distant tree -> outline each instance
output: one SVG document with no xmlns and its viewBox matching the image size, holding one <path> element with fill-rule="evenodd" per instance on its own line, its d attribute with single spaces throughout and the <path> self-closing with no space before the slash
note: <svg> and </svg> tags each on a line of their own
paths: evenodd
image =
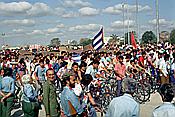
<svg viewBox="0 0 175 117">
<path fill-rule="evenodd" d="M 81 37 L 80 42 L 79 44 L 84 46 L 88 45 L 92 43 L 92 39 L 86 38 L 82 38 Z"/>
<path fill-rule="evenodd" d="M 60 39 L 58 38 L 53 38 L 50 43 L 51 46 L 59 46 L 61 43 Z"/>
<path fill-rule="evenodd" d="M 173 29 L 170 34 L 170 42 L 173 44 L 175 44 L 175 29 Z"/>
<path fill-rule="evenodd" d="M 112 38 L 109 40 L 109 43 L 115 44 L 120 41 L 119 40 L 119 39 L 117 35 L 116 34 L 112 34 L 110 37 Z"/>
<path fill-rule="evenodd" d="M 152 43 L 156 42 L 156 35 L 151 31 L 146 31 L 142 36 L 142 43 Z"/>
</svg>

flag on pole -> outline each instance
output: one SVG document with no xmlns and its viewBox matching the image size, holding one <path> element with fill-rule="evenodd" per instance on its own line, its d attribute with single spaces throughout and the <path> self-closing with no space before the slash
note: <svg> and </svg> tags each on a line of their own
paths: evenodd
<svg viewBox="0 0 175 117">
<path fill-rule="evenodd" d="M 103 27 L 102 27 L 99 32 L 95 35 L 92 41 L 92 47 L 96 50 L 98 51 L 99 50 L 103 47 L 104 43 L 103 41 L 104 39 L 104 34 Z"/>
<path fill-rule="evenodd" d="M 131 43 L 134 49 L 137 49 L 137 47 L 135 39 L 133 32 L 131 32 Z"/>
</svg>

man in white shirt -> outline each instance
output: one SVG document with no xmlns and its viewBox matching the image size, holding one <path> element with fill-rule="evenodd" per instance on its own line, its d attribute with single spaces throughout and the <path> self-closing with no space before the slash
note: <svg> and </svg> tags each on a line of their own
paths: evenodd
<svg viewBox="0 0 175 117">
<path fill-rule="evenodd" d="M 171 84 L 163 84 L 161 87 L 159 92 L 162 98 L 163 104 L 155 108 L 152 114 L 152 117 L 174 117 L 175 115 L 175 105 L 170 102 L 172 101 L 174 97 L 173 86 L 172 88 Z"/>
<path fill-rule="evenodd" d="M 134 93 L 136 89 L 136 81 L 134 79 L 130 78 L 125 78 L 122 83 L 123 85 L 123 89 L 125 93 L 123 96 L 117 97 L 112 100 L 109 105 L 109 107 L 106 114 L 106 117 L 139 117 L 140 113 L 140 107 L 139 103 L 138 103 L 134 100 L 132 96 Z"/>
<path fill-rule="evenodd" d="M 159 59 L 159 70 L 160 72 L 161 84 L 169 83 L 169 79 L 168 75 L 167 66 L 163 56 Z"/>
</svg>

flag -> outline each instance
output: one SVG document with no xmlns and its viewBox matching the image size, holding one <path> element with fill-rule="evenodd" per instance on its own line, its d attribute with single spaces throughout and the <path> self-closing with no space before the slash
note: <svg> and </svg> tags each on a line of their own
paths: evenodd
<svg viewBox="0 0 175 117">
<path fill-rule="evenodd" d="M 137 50 L 137 44 L 136 46 L 135 38 L 133 32 L 131 32 L 131 43 L 135 50 L 136 48 Z"/>
<path fill-rule="evenodd" d="M 103 41 L 104 37 L 103 27 L 102 27 L 99 32 L 95 35 L 92 41 L 92 46 L 94 49 L 98 51 L 99 50 L 103 47 L 104 43 Z"/>
<path fill-rule="evenodd" d="M 81 61 L 81 57 L 80 54 L 76 53 L 73 53 L 72 56 L 72 60 L 80 65 Z"/>
</svg>

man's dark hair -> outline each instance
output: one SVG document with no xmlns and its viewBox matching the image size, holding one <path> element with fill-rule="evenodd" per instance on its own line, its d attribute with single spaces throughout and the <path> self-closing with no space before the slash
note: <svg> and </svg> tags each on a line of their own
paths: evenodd
<svg viewBox="0 0 175 117">
<path fill-rule="evenodd" d="M 83 61 L 81 61 L 81 63 L 79 67 L 80 68 L 88 66 L 87 65 L 87 63 Z"/>
<path fill-rule="evenodd" d="M 119 56 L 118 59 L 124 59 L 124 57 L 123 56 Z"/>
<path fill-rule="evenodd" d="M 72 67 L 76 65 L 78 66 L 78 63 L 74 62 L 72 65 Z"/>
<path fill-rule="evenodd" d="M 143 50 L 142 55 L 146 55 L 146 52 L 144 51 Z"/>
<path fill-rule="evenodd" d="M 58 56 L 57 60 L 61 60 L 59 59 L 63 60 L 65 58 L 62 56 Z"/>
<path fill-rule="evenodd" d="M 116 56 L 122 55 L 121 54 L 121 52 L 119 50 L 116 54 Z"/>
<path fill-rule="evenodd" d="M 45 60 L 41 59 L 40 58 L 39 63 L 44 63 L 44 61 Z"/>
<path fill-rule="evenodd" d="M 67 52 L 65 51 L 61 51 L 61 55 Z"/>
<path fill-rule="evenodd" d="M 171 84 L 164 84 L 160 87 L 159 92 L 162 97 L 164 102 L 171 102 L 173 100 L 174 96 L 173 88 Z"/>
<path fill-rule="evenodd" d="M 61 64 L 60 68 L 63 67 L 65 67 L 68 63 L 69 62 L 63 61 Z"/>
<path fill-rule="evenodd" d="M 4 77 L 7 76 L 12 76 L 12 69 L 10 68 L 4 68 Z"/>
<path fill-rule="evenodd" d="M 89 74 L 85 74 L 82 78 L 81 82 L 84 86 L 88 86 L 91 82 L 93 79 L 91 75 Z"/>
<path fill-rule="evenodd" d="M 48 71 L 53 70 L 54 72 L 54 69 L 52 68 L 50 68 L 46 70 L 46 76 L 48 73 Z"/>
<path fill-rule="evenodd" d="M 94 61 L 93 59 L 93 64 L 98 64 L 99 66 L 100 62 L 96 59 Z"/>
<path fill-rule="evenodd" d="M 81 60 L 87 59 L 87 56 L 85 55 L 84 54 L 81 58 Z"/>
</svg>

